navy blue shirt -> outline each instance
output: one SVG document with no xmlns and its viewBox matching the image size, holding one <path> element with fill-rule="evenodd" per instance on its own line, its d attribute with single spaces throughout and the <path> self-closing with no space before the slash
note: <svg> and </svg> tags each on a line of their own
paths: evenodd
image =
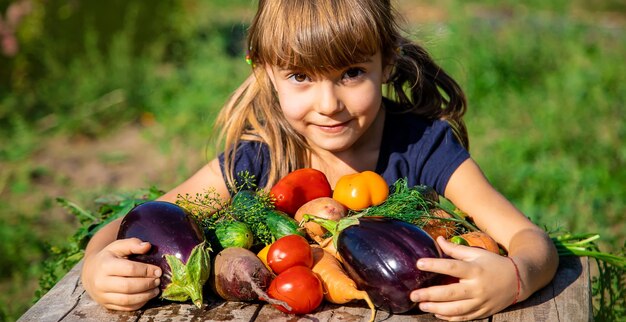
<svg viewBox="0 0 626 322">
<path fill-rule="evenodd" d="M 409 187 L 417 185 L 426 185 L 434 188 L 438 193 L 442 195 L 452 174 L 462 162 L 469 158 L 469 153 L 457 140 L 448 122 L 440 120 L 428 120 L 422 117 L 410 113 L 401 114 L 387 113 L 379 155 L 375 172 L 380 173 L 390 186 L 401 178 L 406 178 Z M 246 170 L 256 178 L 258 188 L 266 185 L 270 165 L 269 150 L 265 143 L 250 141 L 242 141 L 235 158 L 235 168 L 234 179 L 239 181 L 237 174 Z M 221 170 L 224 174 L 224 156 L 222 152 L 219 156 Z"/>
</svg>

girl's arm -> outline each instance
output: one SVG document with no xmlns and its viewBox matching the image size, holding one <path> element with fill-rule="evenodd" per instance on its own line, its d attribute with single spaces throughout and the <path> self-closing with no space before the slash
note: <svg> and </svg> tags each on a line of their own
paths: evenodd
<svg viewBox="0 0 626 322">
<path fill-rule="evenodd" d="M 188 193 L 193 196 L 197 193 L 202 193 L 210 187 L 214 188 L 224 201 L 230 198 L 229 192 L 223 178 L 218 159 L 211 160 L 211 161 L 192 176 L 181 184 L 160 197 L 159 200 L 172 202 L 176 201 L 178 195 L 184 195 Z"/>
<path fill-rule="evenodd" d="M 104 227 L 95 234 L 86 247 L 81 277 L 85 289 L 94 300 L 109 309 L 128 311 L 139 309 L 149 300 L 159 294 L 159 278 L 162 272 L 157 266 L 126 260 L 130 254 L 145 254 L 151 247 L 149 243 L 145 243 L 135 238 L 116 240 L 120 224 L 122 219 L 117 219 Z M 228 198 L 229 194 L 222 176 L 218 160 L 214 159 L 207 164 L 191 177 L 177 187 L 160 197 L 159 200 L 175 202 L 178 195 L 202 193 L 210 187 L 214 187 L 219 195 Z"/>
<path fill-rule="evenodd" d="M 463 320 L 489 316 L 502 310 L 516 301 L 522 301 L 539 289 L 549 283 L 556 271 L 558 264 L 558 257 L 555 246 L 545 232 L 530 221 L 504 197 L 493 188 L 475 162 L 469 158 L 452 175 L 446 188 L 445 197 L 460 209 L 472 217 L 478 227 L 491 236 L 509 252 L 509 256 L 515 263 L 519 272 L 520 288 L 518 293 L 517 274 L 514 264 L 508 259 L 481 249 L 451 244 L 442 239 L 438 241 L 443 250 L 454 259 L 422 259 L 417 263 L 420 269 L 452 275 L 460 278 L 460 283 L 427 288 L 412 292 L 411 298 L 420 303 L 420 308 L 425 311 L 434 313 L 441 318 L 453 320 Z"/>
<path fill-rule="evenodd" d="M 470 159 L 461 165 L 451 178 L 445 192 L 450 201 L 473 218 L 477 226 L 492 237 L 509 252 L 509 257 L 513 258 L 518 267 L 522 283 L 521 293 L 518 300 L 524 300 L 551 281 L 557 269 L 558 263 L 558 256 L 556 248 L 546 232 L 534 224 L 497 191 L 493 188 L 475 162 Z"/>
</svg>

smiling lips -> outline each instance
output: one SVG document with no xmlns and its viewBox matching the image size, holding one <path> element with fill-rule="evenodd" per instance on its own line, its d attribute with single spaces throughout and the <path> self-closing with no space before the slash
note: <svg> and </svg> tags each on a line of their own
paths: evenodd
<svg viewBox="0 0 626 322">
<path fill-rule="evenodd" d="M 316 125 L 321 131 L 329 133 L 338 133 L 342 131 L 346 128 L 349 121 L 344 122 L 331 125 Z"/>
</svg>

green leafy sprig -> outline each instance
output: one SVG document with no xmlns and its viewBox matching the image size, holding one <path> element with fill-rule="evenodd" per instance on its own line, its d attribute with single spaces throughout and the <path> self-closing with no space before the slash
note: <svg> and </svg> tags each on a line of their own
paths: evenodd
<svg viewBox="0 0 626 322">
<path fill-rule="evenodd" d="M 438 201 L 439 198 L 434 190 L 426 186 L 419 186 L 409 187 L 406 178 L 400 178 L 392 185 L 390 193 L 386 201 L 379 205 L 369 207 L 357 213 L 366 216 L 380 216 L 392 218 L 408 222 L 423 228 L 425 226 L 434 222 L 451 222 L 455 223 L 455 233 L 460 234 L 469 231 L 474 231 L 479 230 L 463 214 L 448 207 Z M 436 215 L 438 211 L 444 211 L 449 214 L 449 218 Z"/>
<path fill-rule="evenodd" d="M 577 234 L 567 233 L 552 233 L 551 238 L 557 249 L 559 256 L 584 256 L 593 258 L 614 266 L 622 270 L 626 270 L 626 257 L 612 254 L 600 251 L 600 250 L 596 243 L 600 238 L 600 234 L 590 233 L 581 233 Z"/>
<path fill-rule="evenodd" d="M 252 230 L 254 237 L 254 243 L 267 245 L 273 242 L 274 238 L 271 233 L 269 228 L 265 222 L 265 212 L 274 208 L 274 203 L 269 193 L 262 190 L 257 189 L 255 182 L 255 176 L 246 171 L 243 171 L 238 174 L 238 180 L 235 187 L 229 190 L 237 193 L 229 201 L 223 198 L 214 189 L 210 189 L 201 194 L 196 194 L 195 196 L 185 195 L 179 195 L 176 203 L 190 212 L 198 221 L 205 232 L 209 233 L 215 229 L 218 224 L 233 221 L 237 221 L 245 223 Z M 231 202 L 239 197 L 249 199 L 242 202 Z"/>
</svg>

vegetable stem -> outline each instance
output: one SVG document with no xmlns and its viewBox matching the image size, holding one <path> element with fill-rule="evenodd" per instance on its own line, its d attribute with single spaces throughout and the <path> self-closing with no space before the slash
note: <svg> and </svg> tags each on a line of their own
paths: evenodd
<svg viewBox="0 0 626 322">
<path fill-rule="evenodd" d="M 608 253 L 602 252 L 598 250 L 594 242 L 600 238 L 599 234 L 582 233 L 584 234 L 568 234 L 557 236 L 552 236 L 551 238 L 557 248 L 558 254 L 560 256 L 584 256 L 591 257 L 597 260 L 600 260 L 617 267 L 621 269 L 626 269 L 626 258 Z"/>
</svg>

